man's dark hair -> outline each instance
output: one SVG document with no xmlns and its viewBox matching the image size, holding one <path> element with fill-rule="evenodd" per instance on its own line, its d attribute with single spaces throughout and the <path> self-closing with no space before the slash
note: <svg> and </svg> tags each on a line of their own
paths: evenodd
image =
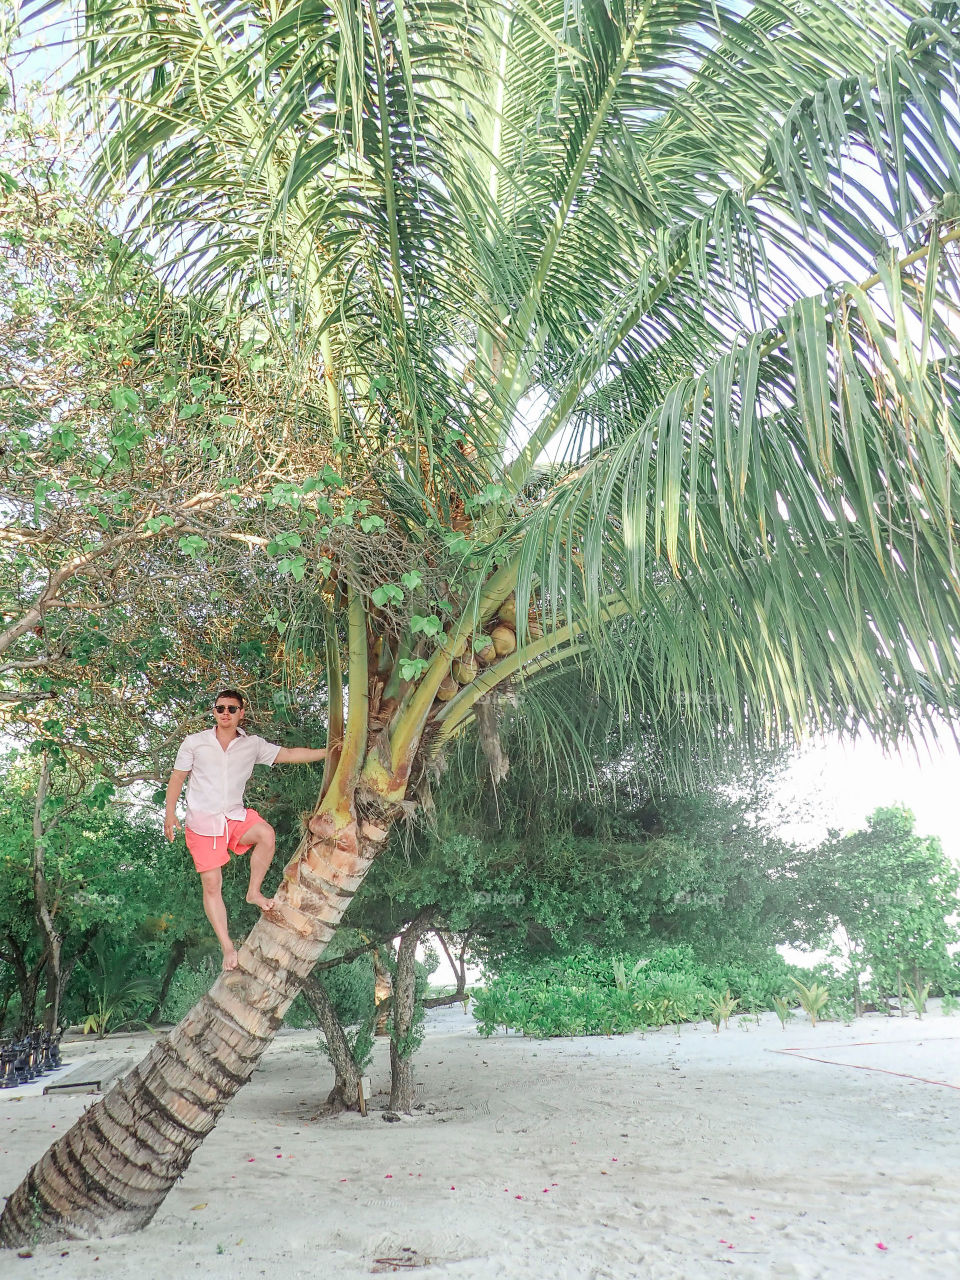
<svg viewBox="0 0 960 1280">
<path fill-rule="evenodd" d="M 226 697 L 234 699 L 238 702 L 241 708 L 245 707 L 245 699 L 243 695 L 240 691 L 233 689 L 223 689 L 214 697 L 214 705 L 222 698 Z"/>
</svg>

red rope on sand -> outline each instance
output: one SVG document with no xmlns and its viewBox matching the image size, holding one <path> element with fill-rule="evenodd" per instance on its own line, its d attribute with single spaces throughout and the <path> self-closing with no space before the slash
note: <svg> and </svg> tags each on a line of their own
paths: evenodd
<svg viewBox="0 0 960 1280">
<path fill-rule="evenodd" d="M 960 1085 L 938 1080 L 933 1080 L 915 1075 L 862 1064 L 840 1062 L 815 1056 L 805 1052 L 798 1047 L 771 1051 L 778 1053 L 792 1055 L 816 1062 L 885 1074 L 929 1084 L 960 1090 Z M 900 1040 L 881 1042 L 858 1042 L 823 1046 L 823 1048 L 838 1048 L 871 1047 L 877 1045 L 910 1043 Z M 955 1040 L 960 1037 L 936 1037 L 937 1041 L 950 1039 Z"/>
<path fill-rule="evenodd" d="M 900 1039 L 889 1041 L 845 1042 L 838 1044 L 821 1045 L 821 1049 L 834 1048 L 867 1047 L 885 1045 L 911 1043 Z M 804 1052 L 804 1047 L 799 1047 L 772 1051 L 776 1052 Z M 959 1040 L 960 1036 L 944 1037 L 933 1037 L 937 1042 L 951 1040 Z M 922 1041 L 912 1043 L 926 1043 L 929 1038 L 925 1037 Z"/>
</svg>

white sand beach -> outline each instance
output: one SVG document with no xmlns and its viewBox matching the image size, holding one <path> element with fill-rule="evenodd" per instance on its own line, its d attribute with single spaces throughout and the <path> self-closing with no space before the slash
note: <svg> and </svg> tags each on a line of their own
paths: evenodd
<svg viewBox="0 0 960 1280">
<path fill-rule="evenodd" d="M 29 1258 L 0 1257 L 0 1274 L 32 1280 L 100 1278 L 250 1280 L 263 1276 L 344 1278 L 422 1269 L 424 1274 L 481 1280 L 570 1277 L 682 1280 L 721 1276 L 785 1280 L 960 1276 L 960 1017 L 892 1018 L 871 1014 L 851 1025 L 792 1023 L 783 1032 L 775 1016 L 736 1019 L 717 1035 L 707 1023 L 628 1037 L 535 1041 L 513 1035 L 479 1039 L 472 1018 L 457 1007 L 433 1012 L 417 1064 L 419 1111 L 400 1123 L 384 1122 L 385 1095 L 375 1096 L 369 1117 L 315 1118 L 333 1076 L 312 1032 L 282 1032 L 146 1231 L 126 1238 L 36 1247 Z M 8 1194 L 49 1143 L 94 1099 L 84 1095 L 1 1096 L 0 1194 Z M 68 1044 L 66 1056 L 139 1055 L 150 1039 L 140 1034 Z M 387 1043 L 380 1040 L 371 1073 L 375 1090 L 388 1087 Z"/>
</svg>

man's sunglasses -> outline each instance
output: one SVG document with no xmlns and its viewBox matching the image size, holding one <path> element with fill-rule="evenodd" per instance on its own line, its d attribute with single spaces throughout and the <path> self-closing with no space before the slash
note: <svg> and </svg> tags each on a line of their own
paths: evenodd
<svg viewBox="0 0 960 1280">
<path fill-rule="evenodd" d="M 218 713 L 223 713 L 227 712 L 232 714 L 240 710 L 239 706 L 235 704 L 219 704 L 215 706 L 215 711 Z"/>
</svg>

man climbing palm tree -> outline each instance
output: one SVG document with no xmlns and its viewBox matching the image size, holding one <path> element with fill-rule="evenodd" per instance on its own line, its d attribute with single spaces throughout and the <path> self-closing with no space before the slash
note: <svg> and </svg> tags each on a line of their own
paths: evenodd
<svg viewBox="0 0 960 1280">
<path fill-rule="evenodd" d="M 231 850 L 237 857 L 250 852 L 250 875 L 246 900 L 267 912 L 274 902 L 263 895 L 260 888 L 275 851 L 275 829 L 254 809 L 244 807 L 243 790 L 256 764 L 311 763 L 325 759 L 326 749 L 284 748 L 242 730 L 246 704 L 240 691 L 222 690 L 214 700 L 215 728 L 189 735 L 179 748 L 166 792 L 165 835 L 172 842 L 181 825 L 175 811 L 185 779 L 191 776 L 187 792 L 186 843 L 202 881 L 204 909 L 223 950 L 225 971 L 238 967 L 238 955 L 229 934 L 226 910 L 222 895 L 222 867 L 228 863 Z"/>
</svg>

